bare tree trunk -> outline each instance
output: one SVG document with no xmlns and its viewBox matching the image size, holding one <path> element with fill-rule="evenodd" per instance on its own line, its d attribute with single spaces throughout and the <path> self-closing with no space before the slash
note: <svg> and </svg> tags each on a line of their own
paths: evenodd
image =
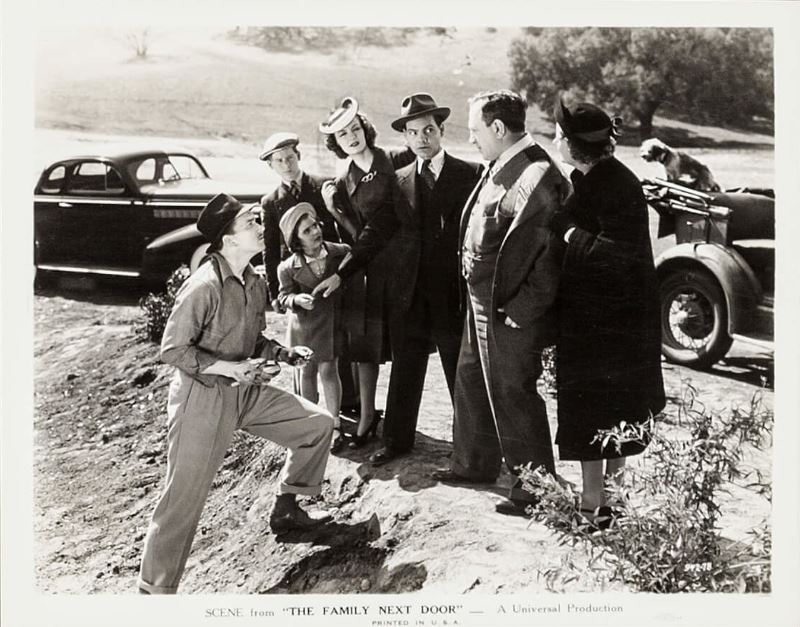
<svg viewBox="0 0 800 627">
<path fill-rule="evenodd" d="M 640 142 L 647 140 L 653 136 L 653 117 L 660 103 L 649 101 L 648 102 L 640 103 L 640 105 L 635 112 L 635 114 L 639 122 L 639 128 Z"/>
<path fill-rule="evenodd" d="M 640 143 L 652 137 L 653 130 L 652 119 L 652 115 L 647 116 L 645 115 L 638 115 L 639 125 L 639 135 Z"/>
</svg>

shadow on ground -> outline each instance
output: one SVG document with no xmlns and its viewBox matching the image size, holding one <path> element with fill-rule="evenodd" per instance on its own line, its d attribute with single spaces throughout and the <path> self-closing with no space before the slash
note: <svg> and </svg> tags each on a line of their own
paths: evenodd
<svg viewBox="0 0 800 627">
<path fill-rule="evenodd" d="M 770 355 L 760 355 L 756 356 L 728 356 L 709 370 L 714 375 L 755 386 L 773 389 L 774 383 L 774 357 Z"/>
<path fill-rule="evenodd" d="M 129 306 L 136 306 L 141 298 L 151 291 L 137 282 L 124 280 L 98 277 L 66 275 L 48 274 L 37 277 L 34 287 L 34 295 L 44 297 L 60 297 L 65 299 L 98 305 Z"/>
</svg>

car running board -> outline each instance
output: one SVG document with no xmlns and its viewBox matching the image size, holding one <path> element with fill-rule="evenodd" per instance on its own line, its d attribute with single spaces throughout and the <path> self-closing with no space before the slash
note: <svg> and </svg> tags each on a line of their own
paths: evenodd
<svg viewBox="0 0 800 627">
<path fill-rule="evenodd" d="M 95 267 L 62 265 L 50 264 L 39 264 L 36 266 L 39 270 L 48 271 L 63 272 L 85 274 L 91 274 L 117 276 L 136 278 L 140 277 L 140 272 L 131 270 L 120 269 L 111 267 L 105 267 L 99 266 Z"/>
<path fill-rule="evenodd" d="M 769 336 L 758 337 L 760 336 L 748 335 L 732 334 L 731 337 L 735 340 L 757 346 L 768 351 L 774 352 L 774 340 L 767 339 Z"/>
</svg>

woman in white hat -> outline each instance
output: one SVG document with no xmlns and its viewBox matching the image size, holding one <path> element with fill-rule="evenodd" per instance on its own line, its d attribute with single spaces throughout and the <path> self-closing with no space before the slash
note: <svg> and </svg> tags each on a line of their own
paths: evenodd
<svg viewBox="0 0 800 627">
<path fill-rule="evenodd" d="M 343 241 L 352 245 L 352 250 L 345 258 L 332 279 L 318 290 L 328 293 L 337 287 L 339 281 L 348 280 L 343 309 L 350 361 L 357 363 L 361 404 L 360 421 L 350 446 L 357 449 L 376 433 L 380 415 L 375 408 L 375 395 L 380 364 L 390 359 L 389 335 L 388 330 L 391 277 L 396 270 L 391 251 L 385 247 L 400 224 L 395 208 L 399 195 L 392 162 L 388 154 L 375 145 L 376 129 L 359 109 L 356 99 L 347 97 L 318 128 L 326 137 L 326 147 L 342 159 L 348 159 L 343 173 L 336 181 L 323 184 L 322 195 L 328 209 L 337 221 Z"/>
</svg>

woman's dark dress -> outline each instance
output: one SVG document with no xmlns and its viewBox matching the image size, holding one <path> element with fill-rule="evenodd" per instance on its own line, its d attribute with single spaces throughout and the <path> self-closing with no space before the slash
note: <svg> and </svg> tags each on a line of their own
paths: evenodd
<svg viewBox="0 0 800 627">
<path fill-rule="evenodd" d="M 376 146 L 370 172 L 364 172 L 351 160 L 345 174 L 336 181 L 339 211 L 333 215 L 339 221 L 342 240 L 354 246 L 353 255 L 369 251 L 355 245 L 365 229 L 369 229 L 370 249 L 381 250 L 372 256 L 364 268 L 357 271 L 346 279 L 342 305 L 349 360 L 356 362 L 381 363 L 390 360 L 389 323 L 390 289 L 394 272 L 398 271 L 391 246 L 387 245 L 399 223 L 396 213 L 398 191 L 393 166 L 388 155 Z M 350 231 L 342 225 L 344 216 Z"/>
<path fill-rule="evenodd" d="M 632 455 L 642 452 L 647 443 L 627 443 L 618 451 L 611 444 L 604 449 L 599 442 L 591 443 L 598 429 L 609 429 L 621 422 L 641 423 L 662 410 L 665 404 L 660 351 L 660 326 L 657 285 L 649 233 L 647 205 L 638 178 L 614 157 L 598 162 L 585 176 L 576 169 L 572 174 L 574 193 L 566 203 L 567 223 L 576 226 L 566 250 L 558 298 L 559 337 L 557 347 L 556 370 L 558 394 L 558 430 L 556 438 L 561 459 L 586 461 Z"/>
</svg>

